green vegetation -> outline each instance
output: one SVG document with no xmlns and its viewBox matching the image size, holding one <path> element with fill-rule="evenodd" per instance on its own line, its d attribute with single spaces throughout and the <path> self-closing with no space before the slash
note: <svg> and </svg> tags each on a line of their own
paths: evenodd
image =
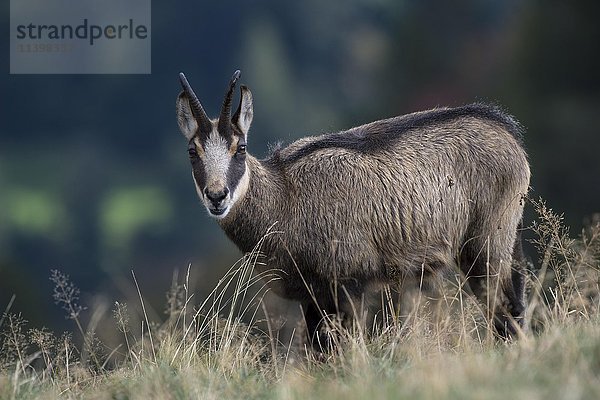
<svg viewBox="0 0 600 400">
<path fill-rule="evenodd" d="M 558 398 L 600 398 L 600 223 L 585 229 L 578 238 L 572 239 L 561 218 L 541 202 L 536 202 L 539 219 L 530 227 L 535 233 L 540 265 L 529 281 L 529 304 L 526 315 L 530 329 L 513 342 L 502 342 L 495 338 L 477 302 L 461 290 L 461 276 L 446 280 L 437 303 L 421 292 L 397 302 L 386 302 L 391 296 L 389 290 L 382 294 L 384 309 L 377 314 L 385 323 L 345 330 L 333 319 L 327 318 L 327 330 L 339 344 L 328 355 L 308 350 L 296 340 L 284 344 L 277 341 L 273 321 L 261 312 L 265 281 L 277 278 L 274 272 L 260 277 L 253 273 L 253 267 L 258 261 L 259 248 L 234 265 L 205 300 L 200 303 L 189 290 L 189 271 L 182 283 L 175 282 L 167 297 L 167 320 L 159 326 L 149 322 L 145 311 L 139 316 L 141 324 L 135 324 L 127 304 L 118 302 L 113 307 L 114 331 L 121 336 L 122 344 L 111 351 L 96 338 L 94 322 L 85 328 L 81 326 L 79 292 L 64 274 L 55 271 L 52 276 L 55 286 L 54 299 L 77 325 L 75 337 L 68 334 L 58 337 L 44 329 L 29 328 L 22 316 L 5 312 L 1 320 L 0 399 L 101 398 L 125 399 L 250 398 L 298 398 L 356 399 L 373 398 L 535 399 Z M 139 300 L 143 305 L 143 293 L 140 289 Z"/>
<path fill-rule="evenodd" d="M 135 237 L 147 229 L 159 230 L 166 225 L 168 220 L 172 217 L 172 209 L 169 197 L 164 191 L 157 187 L 146 187 L 122 188 L 114 191 L 107 196 L 102 203 L 100 213 L 100 224 L 104 247 L 114 255 L 118 253 L 127 254 L 127 250 L 133 246 Z"/>
<path fill-rule="evenodd" d="M 19 188 L 8 192 L 3 202 L 3 209 L 6 210 L 4 224 L 20 232 L 29 233 L 43 237 L 57 238 L 64 234 L 64 222 L 67 218 L 67 212 L 59 200 L 46 192 L 32 189 L 27 189 Z"/>
</svg>

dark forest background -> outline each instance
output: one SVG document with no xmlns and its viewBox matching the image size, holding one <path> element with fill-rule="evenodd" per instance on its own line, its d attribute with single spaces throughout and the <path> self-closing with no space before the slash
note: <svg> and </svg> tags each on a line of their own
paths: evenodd
<svg viewBox="0 0 600 400">
<path fill-rule="evenodd" d="M 234 69 L 242 69 L 242 81 L 253 90 L 255 118 L 249 137 L 249 151 L 258 157 L 268 154 L 268 144 L 287 143 L 308 134 L 339 130 L 374 120 L 438 106 L 453 106 L 478 101 L 497 102 L 522 122 L 533 173 L 531 196 L 544 197 L 552 208 L 563 213 L 575 234 L 600 208 L 600 22 L 599 1 L 474 1 L 412 1 L 378 0 L 282 2 L 262 0 L 240 1 L 156 2 L 152 4 L 152 75 L 8 75 L 8 32 L 2 42 L 3 67 L 0 92 L 0 313 L 16 294 L 12 311 L 20 311 L 34 324 L 60 329 L 65 324 L 61 309 L 52 303 L 51 269 L 65 271 L 82 289 L 82 302 L 90 307 L 123 299 L 135 302 L 130 270 L 134 269 L 147 302 L 160 314 L 175 270 L 182 276 L 191 262 L 192 284 L 202 296 L 240 255 L 198 202 L 190 175 L 186 142 L 177 129 L 174 108 L 179 88 L 177 74 L 184 70 L 209 113 L 217 114 L 226 85 Z M 1 11 L 8 27 L 9 11 L 7 1 Z"/>
</svg>

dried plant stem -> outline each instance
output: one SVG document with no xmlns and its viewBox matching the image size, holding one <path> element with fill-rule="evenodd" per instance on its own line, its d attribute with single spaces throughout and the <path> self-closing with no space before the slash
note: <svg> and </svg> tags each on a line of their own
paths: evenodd
<svg viewBox="0 0 600 400">
<path fill-rule="evenodd" d="M 132 270 L 131 272 L 137 291 L 140 301 L 145 321 L 148 328 L 148 333 L 150 341 L 150 344 L 152 351 L 154 363 L 156 363 L 157 359 L 151 330 L 143 299 L 134 271 Z M 143 337 L 143 332 L 142 335 Z"/>
</svg>

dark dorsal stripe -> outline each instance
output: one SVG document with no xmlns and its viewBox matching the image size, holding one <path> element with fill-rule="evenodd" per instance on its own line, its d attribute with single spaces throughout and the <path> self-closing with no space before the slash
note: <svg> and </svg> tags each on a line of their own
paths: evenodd
<svg viewBox="0 0 600 400">
<path fill-rule="evenodd" d="M 289 155 L 282 157 L 279 151 L 273 155 L 285 164 L 291 164 L 317 151 L 332 148 L 339 148 L 368 154 L 383 150 L 389 146 L 399 136 L 409 131 L 430 126 L 434 126 L 467 117 L 471 117 L 493 122 L 503 127 L 509 132 L 521 143 L 522 137 L 522 128 L 516 120 L 502 111 L 499 107 L 486 104 L 476 103 L 461 107 L 437 109 L 379 121 L 342 132 L 326 134 L 319 138 L 305 145 Z"/>
</svg>

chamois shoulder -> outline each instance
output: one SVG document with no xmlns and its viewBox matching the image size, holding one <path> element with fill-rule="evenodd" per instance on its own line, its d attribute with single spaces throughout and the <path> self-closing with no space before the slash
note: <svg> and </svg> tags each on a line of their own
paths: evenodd
<svg viewBox="0 0 600 400">
<path fill-rule="evenodd" d="M 279 146 L 272 151 L 269 161 L 276 164 L 291 164 L 318 151 L 328 149 L 342 149 L 367 154 L 384 150 L 397 140 L 411 132 L 419 131 L 441 126 L 466 118 L 479 120 L 486 124 L 494 124 L 507 131 L 521 144 L 522 138 L 522 127 L 515 119 L 497 106 L 483 103 L 475 103 L 454 108 L 436 108 L 431 110 L 413 113 L 381 120 L 363 125 L 344 131 L 314 136 L 305 137 L 284 148 Z"/>
</svg>

